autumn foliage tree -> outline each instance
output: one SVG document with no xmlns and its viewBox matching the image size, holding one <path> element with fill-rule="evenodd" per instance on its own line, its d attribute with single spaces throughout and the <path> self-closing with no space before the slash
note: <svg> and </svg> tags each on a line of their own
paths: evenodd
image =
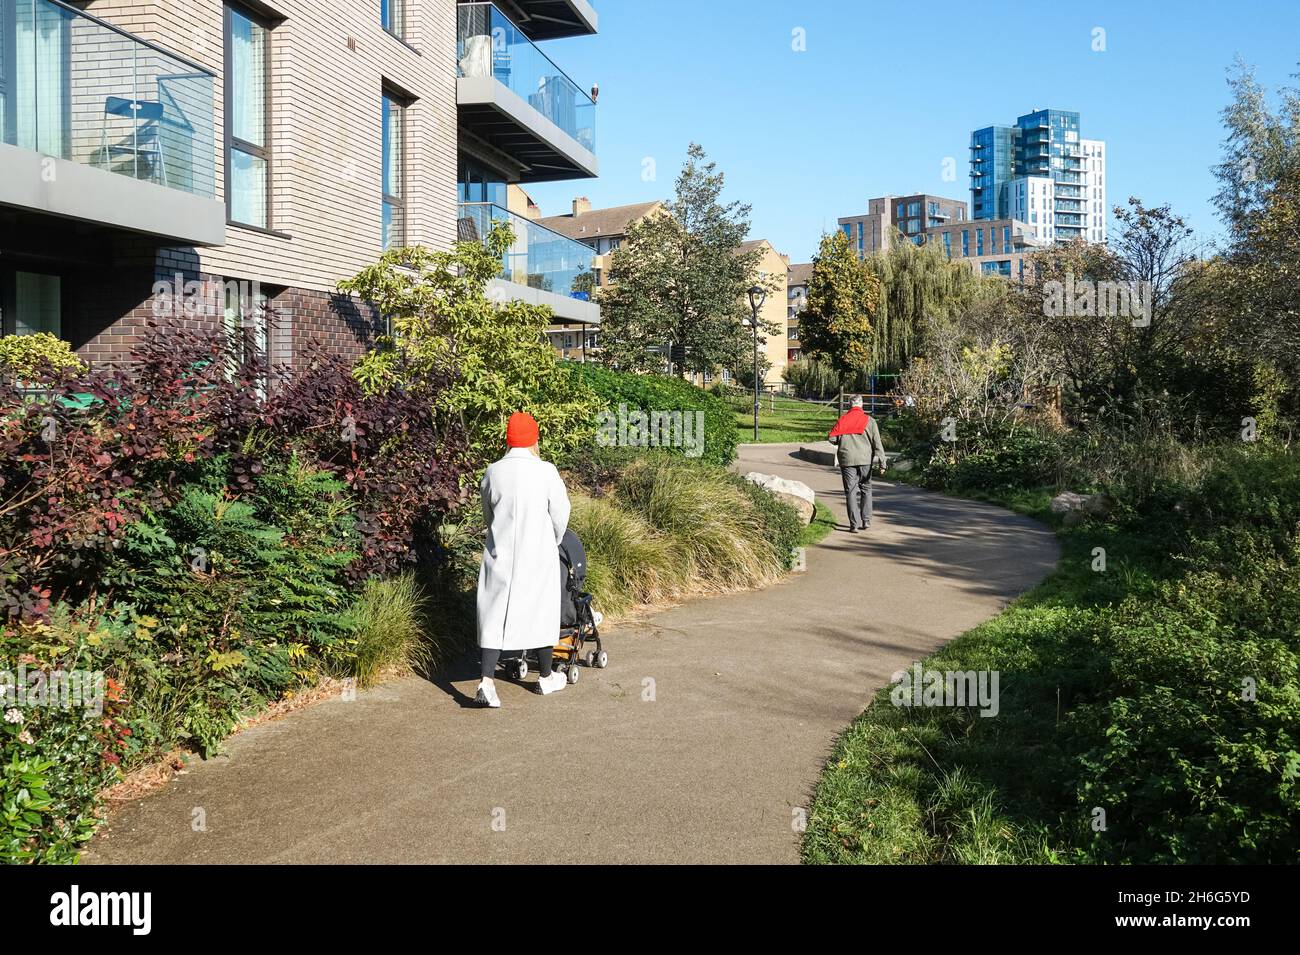
<svg viewBox="0 0 1300 955">
<path fill-rule="evenodd" d="M 853 252 L 845 234 L 838 230 L 822 238 L 809 283 L 807 304 L 799 319 L 800 342 L 806 352 L 831 364 L 842 381 L 870 364 L 873 356 L 873 321 L 881 302 L 882 290 L 880 282 Z"/>
</svg>

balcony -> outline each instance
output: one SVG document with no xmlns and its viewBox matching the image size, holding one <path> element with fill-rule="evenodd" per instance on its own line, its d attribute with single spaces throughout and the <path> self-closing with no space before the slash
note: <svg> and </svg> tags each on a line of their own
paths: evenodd
<svg viewBox="0 0 1300 955">
<path fill-rule="evenodd" d="M 205 69 L 56 0 L 0 0 L 0 105 L 3 142 L 0 146 L 0 206 L 48 217 L 71 219 L 194 245 L 217 245 L 225 242 L 225 209 L 215 197 L 214 75 Z"/>
<path fill-rule="evenodd" d="M 519 28 L 533 41 L 542 41 L 577 36 L 592 35 L 598 32 L 597 15 L 588 0 L 513 0 L 513 6 L 520 11 Z"/>
<path fill-rule="evenodd" d="M 502 257 L 502 276 L 493 284 L 510 298 L 550 307 L 559 319 L 594 324 L 599 324 L 599 307 L 592 302 L 579 276 L 592 276 L 595 250 L 492 203 L 463 203 L 459 206 L 458 235 L 459 241 L 482 241 L 497 223 L 509 224 L 514 234 L 514 242 Z"/>
<path fill-rule="evenodd" d="M 460 130 L 501 154 L 514 168 L 514 178 L 521 183 L 595 177 L 599 172 L 595 152 L 595 103 L 529 39 L 526 33 L 491 3 L 469 3 L 458 5 L 457 96 Z"/>
</svg>

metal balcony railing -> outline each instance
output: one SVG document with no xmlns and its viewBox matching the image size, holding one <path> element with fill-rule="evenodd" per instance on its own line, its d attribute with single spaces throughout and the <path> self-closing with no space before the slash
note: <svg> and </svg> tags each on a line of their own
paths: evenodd
<svg viewBox="0 0 1300 955">
<path fill-rule="evenodd" d="M 596 253 L 592 248 L 491 203 L 463 203 L 459 205 L 458 237 L 460 241 L 483 241 L 497 223 L 510 225 L 515 240 L 502 258 L 502 278 L 508 281 L 567 297 L 589 299 L 589 284 Z"/>
<path fill-rule="evenodd" d="M 462 77 L 492 77 L 515 93 L 589 151 L 595 152 L 595 102 L 583 91 L 504 14 L 491 3 L 481 2 L 458 5 L 458 75 Z"/>
<path fill-rule="evenodd" d="M 209 198 L 215 195 L 214 75 L 202 67 L 56 0 L 0 0 L 0 119 L 5 143 Z"/>
</svg>

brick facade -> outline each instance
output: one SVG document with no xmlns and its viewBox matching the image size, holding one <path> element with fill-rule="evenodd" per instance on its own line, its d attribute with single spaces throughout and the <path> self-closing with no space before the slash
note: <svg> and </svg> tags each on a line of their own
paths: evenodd
<svg viewBox="0 0 1300 955">
<path fill-rule="evenodd" d="M 146 334 L 151 320 L 174 322 L 187 329 L 217 331 L 225 326 L 224 296 L 229 278 L 178 266 L 175 257 L 160 258 L 156 268 L 138 266 L 105 270 L 84 269 L 65 276 L 65 335 L 86 362 L 124 362 Z M 268 358 L 273 367 L 297 368 L 312 345 L 322 345 L 327 351 L 350 359 L 359 358 L 385 328 L 375 310 L 346 295 L 296 288 L 243 284 L 238 291 L 247 298 L 255 291 L 265 297 L 267 308 L 256 313 L 266 317 Z M 167 293 L 156 294 L 159 282 L 167 287 Z"/>
</svg>

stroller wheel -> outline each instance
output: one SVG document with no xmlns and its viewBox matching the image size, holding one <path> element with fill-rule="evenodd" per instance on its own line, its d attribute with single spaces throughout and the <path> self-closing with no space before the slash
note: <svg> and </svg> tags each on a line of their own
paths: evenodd
<svg viewBox="0 0 1300 955">
<path fill-rule="evenodd" d="M 595 651 L 588 651 L 585 657 L 585 662 L 587 666 L 593 668 L 597 666 L 596 659 L 596 655 Z"/>
<path fill-rule="evenodd" d="M 575 664 L 568 665 L 566 674 L 567 682 L 571 685 L 579 681 L 581 670 Z"/>
<path fill-rule="evenodd" d="M 521 658 L 515 668 L 515 679 L 522 680 L 527 676 L 529 669 L 527 661 Z"/>
<path fill-rule="evenodd" d="M 608 664 L 608 655 L 606 651 L 600 650 L 598 653 L 594 654 L 595 660 L 594 664 L 596 668 L 605 669 Z"/>
</svg>

